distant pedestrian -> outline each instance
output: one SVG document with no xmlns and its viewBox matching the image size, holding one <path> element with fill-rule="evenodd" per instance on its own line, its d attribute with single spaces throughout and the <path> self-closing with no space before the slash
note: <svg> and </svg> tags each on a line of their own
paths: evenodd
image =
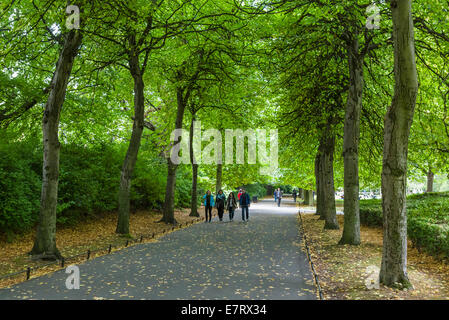
<svg viewBox="0 0 449 320">
<path fill-rule="evenodd" d="M 223 215 L 226 203 L 226 197 L 223 192 L 222 190 L 219 190 L 217 195 L 216 198 L 216 207 L 218 212 L 218 216 L 220 221 L 223 221 Z"/>
<path fill-rule="evenodd" d="M 297 193 L 296 189 L 294 189 L 292 194 L 293 196 L 294 201 L 296 204 Z"/>
<path fill-rule="evenodd" d="M 273 196 L 274 194 L 274 202 L 277 202 L 277 190 L 275 189 Z"/>
<path fill-rule="evenodd" d="M 278 207 L 280 207 L 280 205 L 283 194 L 280 188 L 278 188 L 277 191 L 277 195 L 276 195 L 277 197 Z"/>
<path fill-rule="evenodd" d="M 210 190 L 207 190 L 206 194 L 203 196 L 205 209 L 206 222 L 211 222 L 212 214 L 212 209 L 214 206 L 214 198 L 212 195 Z"/>
<path fill-rule="evenodd" d="M 242 220 L 245 221 L 245 210 L 246 212 L 246 221 L 250 220 L 249 219 L 249 209 L 248 209 L 250 206 L 250 195 L 243 189 L 242 188 L 242 193 L 239 200 L 240 207 L 242 211 Z"/>
<path fill-rule="evenodd" d="M 227 200 L 227 206 L 229 213 L 229 217 L 230 221 L 233 221 L 235 209 L 236 209 L 237 205 L 234 193 L 232 192 L 230 192 L 230 193 Z"/>
</svg>

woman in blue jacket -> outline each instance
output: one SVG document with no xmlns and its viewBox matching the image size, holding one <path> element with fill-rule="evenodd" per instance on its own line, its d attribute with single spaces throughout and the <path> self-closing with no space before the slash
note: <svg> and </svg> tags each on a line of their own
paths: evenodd
<svg viewBox="0 0 449 320">
<path fill-rule="evenodd" d="M 205 207 L 206 222 L 211 222 L 212 213 L 212 209 L 214 206 L 214 198 L 211 194 L 211 191 L 209 190 L 208 189 L 206 193 L 203 197 L 204 200 L 203 203 Z"/>
</svg>

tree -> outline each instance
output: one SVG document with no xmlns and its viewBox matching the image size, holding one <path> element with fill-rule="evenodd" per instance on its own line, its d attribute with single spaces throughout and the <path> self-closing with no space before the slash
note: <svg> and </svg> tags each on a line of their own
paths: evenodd
<svg viewBox="0 0 449 320">
<path fill-rule="evenodd" d="M 393 0 L 391 4 L 393 27 L 395 86 L 393 101 L 386 114 L 384 128 L 384 147 L 382 177 L 382 200 L 384 231 L 382 261 L 380 273 L 380 282 L 388 286 L 399 285 L 406 288 L 411 286 L 406 270 L 407 256 L 407 223 L 406 206 L 407 160 L 408 140 L 414 112 L 418 87 L 414 42 L 414 34 L 411 4 L 412 0 Z"/>
<path fill-rule="evenodd" d="M 48 259 L 56 259 L 61 257 L 59 251 L 56 247 L 56 212 L 58 193 L 59 159 L 60 144 L 58 134 L 60 114 L 62 106 L 64 102 L 68 81 L 72 70 L 73 62 L 78 53 L 79 48 L 82 40 L 82 34 L 78 29 L 73 29 L 64 35 L 64 41 L 51 83 L 51 88 L 44 112 L 42 125 L 43 131 L 43 143 L 44 147 L 43 168 L 43 176 L 41 200 L 41 206 L 37 231 L 31 254 L 37 258 Z"/>
<path fill-rule="evenodd" d="M 175 130 L 182 130 L 184 113 L 188 104 L 197 81 L 204 70 L 204 66 L 211 53 L 212 52 L 206 52 L 201 48 L 193 48 L 190 55 L 186 59 L 182 61 L 180 65 L 175 68 L 174 81 L 176 93 L 176 111 Z M 178 164 L 173 162 L 171 154 L 167 158 L 168 172 L 163 215 L 161 222 L 173 224 L 177 224 L 174 214 L 174 202 L 176 178 L 176 171 Z M 182 136 L 179 136 L 178 140 L 173 143 L 172 150 L 175 150 L 177 145 L 181 143 Z"/>
</svg>

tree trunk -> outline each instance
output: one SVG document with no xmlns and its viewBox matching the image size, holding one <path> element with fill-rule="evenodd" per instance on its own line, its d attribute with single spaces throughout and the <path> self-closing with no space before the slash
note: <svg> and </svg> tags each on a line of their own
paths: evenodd
<svg viewBox="0 0 449 320">
<path fill-rule="evenodd" d="M 384 143 L 382 177 L 383 236 L 383 250 L 380 274 L 380 282 L 387 286 L 411 287 L 406 270 L 407 258 L 407 226 L 406 203 L 407 155 L 409 134 L 414 112 L 418 87 L 414 42 L 413 22 L 411 8 L 411 0 L 393 0 L 391 4 L 393 24 L 394 60 L 395 85 L 392 103 L 387 111 L 384 122 Z"/>
<path fill-rule="evenodd" d="M 161 222 L 172 224 L 178 224 L 174 216 L 174 204 L 176 181 L 176 171 L 178 166 L 172 162 L 170 157 L 168 157 L 168 172 L 166 190 L 164 206 L 163 215 Z M 178 87 L 177 92 L 177 113 L 175 125 L 175 129 L 182 129 L 182 125 L 186 102 L 183 96 L 183 89 Z M 174 147 L 181 142 L 182 137 L 180 136 L 178 141 L 174 141 Z"/>
<path fill-rule="evenodd" d="M 338 244 L 343 244 L 360 245 L 360 226 L 359 203 L 359 183 L 358 160 L 358 155 L 360 131 L 360 116 L 362 104 L 363 82 L 363 59 L 359 54 L 359 46 L 358 35 L 355 35 L 348 45 L 348 51 L 347 49 L 350 79 L 350 85 L 348 95 L 345 115 L 343 155 L 344 161 L 344 227 L 342 237 Z"/>
<path fill-rule="evenodd" d="M 141 139 L 144 127 L 144 88 L 143 75 L 140 68 L 138 52 L 134 51 L 130 54 L 129 61 L 130 70 L 134 83 L 134 118 L 131 138 L 125 158 L 122 166 L 120 184 L 118 199 L 118 220 L 116 229 L 116 233 L 123 234 L 129 234 L 130 188 L 131 190 L 131 182 L 141 142 Z M 131 48 L 135 47 L 135 36 L 134 34 L 129 37 L 129 41 Z"/>
<path fill-rule="evenodd" d="M 330 134 L 326 134 L 325 138 L 325 142 L 323 150 L 322 163 L 322 172 L 323 178 L 322 182 L 323 186 L 322 186 L 324 198 L 323 204 L 323 208 L 325 223 L 324 229 L 339 229 L 339 226 L 336 215 L 335 194 L 334 182 L 333 167 L 333 157 L 335 146 L 335 136 Z"/>
<path fill-rule="evenodd" d="M 319 146 L 315 159 L 315 169 L 316 191 L 317 196 L 316 207 L 316 212 L 315 214 L 320 216 L 320 219 L 324 218 L 324 212 L 323 208 L 324 200 L 324 196 L 322 186 L 322 178 L 321 155 L 321 151 L 320 153 L 321 148 Z"/>
<path fill-rule="evenodd" d="M 426 192 L 433 192 L 434 176 L 434 174 L 430 167 L 429 170 L 427 173 L 427 187 Z"/>
<path fill-rule="evenodd" d="M 305 205 L 312 206 L 314 205 L 313 192 L 312 190 L 304 190 L 305 197 L 304 202 Z"/>
<path fill-rule="evenodd" d="M 174 202 L 175 198 L 176 180 L 176 175 L 177 165 L 172 162 L 170 158 L 167 159 L 168 165 L 168 172 L 166 190 L 163 215 L 161 222 L 172 224 L 178 224 L 174 216 Z"/>
<path fill-rule="evenodd" d="M 54 260 L 60 258 L 61 256 L 56 246 L 56 213 L 58 194 L 59 160 L 60 148 L 60 143 L 58 137 L 58 132 L 61 109 L 65 98 L 68 80 L 72 70 L 74 58 L 76 57 L 82 40 L 82 34 L 77 30 L 71 30 L 65 37 L 65 41 L 58 60 L 51 84 L 51 90 L 45 107 L 42 124 L 43 132 L 43 175 L 41 195 L 41 203 L 38 226 L 33 247 L 31 253 L 34 259 L 47 259 Z"/>
<path fill-rule="evenodd" d="M 193 177 L 192 182 L 192 188 L 191 207 L 191 212 L 188 216 L 198 217 L 200 216 L 198 210 L 197 190 L 198 170 L 198 164 L 192 164 L 192 173 Z"/>
<path fill-rule="evenodd" d="M 192 182 L 191 205 L 191 211 L 189 215 L 190 216 L 195 217 L 199 217 L 198 209 L 197 190 L 198 167 L 198 165 L 195 160 L 193 145 L 195 115 L 192 115 L 192 119 L 190 128 L 189 137 L 190 160 L 192 165 Z"/>
<path fill-rule="evenodd" d="M 222 164 L 220 163 L 217 164 L 216 177 L 216 194 L 218 194 L 218 191 L 222 189 Z"/>
</svg>

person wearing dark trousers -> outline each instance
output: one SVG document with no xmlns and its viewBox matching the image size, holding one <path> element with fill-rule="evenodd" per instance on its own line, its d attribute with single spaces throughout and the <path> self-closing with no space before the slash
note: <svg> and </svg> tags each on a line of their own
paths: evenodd
<svg viewBox="0 0 449 320">
<path fill-rule="evenodd" d="M 282 192 L 279 187 L 277 191 L 278 207 L 280 207 L 280 205 L 283 193 Z"/>
<path fill-rule="evenodd" d="M 211 194 L 211 190 L 207 190 L 206 194 L 203 196 L 205 209 L 206 222 L 211 222 L 212 214 L 212 209 L 214 206 L 214 198 Z"/>
<path fill-rule="evenodd" d="M 249 219 L 249 212 L 250 200 L 250 196 L 243 188 L 239 201 L 240 206 L 242 210 L 242 220 L 245 221 L 245 210 L 246 212 L 246 221 L 250 220 Z"/>
<path fill-rule="evenodd" d="M 296 204 L 297 193 L 296 189 L 292 191 L 294 192 L 292 193 L 294 201 Z"/>
<path fill-rule="evenodd" d="M 226 198 L 222 190 L 219 190 L 217 195 L 216 198 L 216 202 L 215 200 L 217 210 L 218 212 L 219 220 L 222 221 L 223 221 L 223 215 L 226 203 Z"/>
<path fill-rule="evenodd" d="M 229 214 L 229 217 L 230 221 L 233 221 L 235 209 L 236 209 L 237 205 L 234 193 L 232 192 L 231 192 L 228 197 L 227 202 L 227 206 Z"/>
</svg>

